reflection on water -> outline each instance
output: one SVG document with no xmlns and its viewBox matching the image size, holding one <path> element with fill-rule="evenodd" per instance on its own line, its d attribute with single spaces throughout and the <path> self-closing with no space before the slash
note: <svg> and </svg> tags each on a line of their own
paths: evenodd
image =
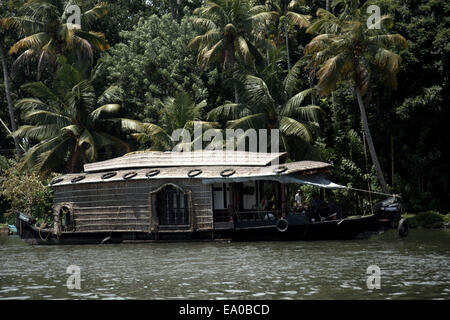
<svg viewBox="0 0 450 320">
<path fill-rule="evenodd" d="M 450 230 L 411 230 L 408 238 L 400 239 L 394 231 L 369 240 L 353 241 L 277 242 L 220 243 L 216 242 L 188 243 L 162 243 L 72 246 L 28 246 L 16 236 L 0 238 L 0 299 L 320 299 L 450 299 Z M 381 269 L 381 289 L 368 290 L 366 282 L 368 276 L 366 272 L 368 265 L 378 265 Z M 81 289 L 68 289 L 66 285 L 69 276 L 66 272 L 68 265 L 78 265 L 81 269 Z"/>
</svg>

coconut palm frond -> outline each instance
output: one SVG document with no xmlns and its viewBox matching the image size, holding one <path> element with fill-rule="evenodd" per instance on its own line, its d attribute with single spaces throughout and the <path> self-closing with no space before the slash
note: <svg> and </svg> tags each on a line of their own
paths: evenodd
<svg viewBox="0 0 450 320">
<path fill-rule="evenodd" d="M 90 113 L 90 118 L 95 121 L 96 120 L 102 116 L 102 114 L 108 113 L 106 114 L 112 114 L 116 113 L 120 110 L 121 106 L 118 104 L 106 104 L 96 109 Z"/>
<path fill-rule="evenodd" d="M 122 97 L 122 90 L 119 86 L 115 85 L 111 85 L 106 89 L 102 93 L 97 100 L 97 104 L 101 104 L 99 105 L 105 104 L 109 102 L 120 101 Z"/>
<path fill-rule="evenodd" d="M 22 89 L 27 92 L 33 96 L 38 98 L 43 101 L 48 101 L 52 103 L 60 103 L 61 101 L 59 96 L 57 95 L 49 88 L 43 83 L 41 82 L 30 82 L 23 85 L 22 85 L 21 89 Z"/>
<path fill-rule="evenodd" d="M 291 23 L 300 27 L 301 28 L 307 28 L 310 24 L 310 22 L 311 16 L 307 15 L 300 14 L 295 12 L 289 11 L 288 13 L 287 11 L 286 17 Z"/>
<path fill-rule="evenodd" d="M 232 129 L 236 129 L 239 128 L 245 130 L 250 129 L 254 129 L 265 128 L 265 123 L 267 123 L 267 114 L 265 113 L 258 113 L 254 114 L 251 114 L 240 118 L 235 120 L 228 121 L 227 123 L 227 127 Z"/>
<path fill-rule="evenodd" d="M 275 19 L 279 16 L 279 13 L 275 11 L 268 11 L 260 12 L 256 13 L 255 11 L 257 10 L 253 10 L 249 12 L 252 14 L 251 17 L 252 20 L 258 23 L 271 21 Z"/>
<path fill-rule="evenodd" d="M 142 122 L 135 120 L 123 118 L 110 118 L 108 119 L 104 119 L 103 121 L 112 123 L 116 124 L 117 123 L 119 124 L 121 129 L 125 130 L 129 130 L 137 132 L 142 132 L 143 128 L 143 126 Z"/>
<path fill-rule="evenodd" d="M 25 99 L 21 99 L 16 102 L 15 107 L 16 108 L 23 111 L 29 111 L 33 109 L 41 108 L 44 109 L 48 109 L 48 106 L 43 102 L 39 99 L 33 98 L 23 98 Z"/>
<path fill-rule="evenodd" d="M 407 49 L 408 46 L 405 38 L 399 34 L 384 34 L 380 35 L 377 35 L 369 37 L 369 43 L 388 50 L 389 49 L 394 48 L 395 50 L 399 50 L 399 51 Z"/>
<path fill-rule="evenodd" d="M 246 79 L 245 86 L 252 104 L 259 106 L 273 106 L 274 101 L 265 82 L 260 78 L 253 76 L 247 76 Z"/>
<path fill-rule="evenodd" d="M 19 165 L 19 170 L 23 170 L 27 168 L 32 169 L 39 171 L 43 170 L 42 166 L 39 166 L 39 157 L 40 155 L 61 145 L 62 142 L 68 143 L 73 142 L 68 135 L 63 134 L 62 136 L 58 136 L 43 140 L 34 146 L 25 153 Z"/>
<path fill-rule="evenodd" d="M 281 118 L 280 123 L 280 129 L 281 133 L 287 136 L 294 136 L 308 143 L 312 142 L 312 135 L 307 125 L 307 124 L 301 122 L 289 117 L 285 116 Z"/>
<path fill-rule="evenodd" d="M 17 31 L 22 34 L 30 34 L 40 32 L 44 29 L 44 23 L 37 21 L 31 17 L 27 16 L 21 17 L 9 17 L 1 19 L 1 24 L 3 28 L 8 29 L 13 29 Z"/>
<path fill-rule="evenodd" d="M 75 36 L 79 37 L 86 40 L 90 45 L 97 49 L 101 51 L 105 51 L 109 49 L 110 47 L 106 40 L 105 36 L 103 33 L 97 32 L 87 32 L 80 30 L 76 30 L 75 32 Z"/>
<path fill-rule="evenodd" d="M 70 123 L 71 119 L 65 115 L 45 110 L 32 110 L 24 114 L 23 119 L 27 121 L 32 122 L 43 125 L 46 124 L 57 124 L 60 128 L 64 127 Z"/>
<path fill-rule="evenodd" d="M 103 2 L 98 4 L 93 8 L 85 12 L 81 15 L 81 23 L 84 25 L 89 27 L 91 25 L 97 20 L 102 18 L 108 14 L 109 10 L 108 4 Z"/>
<path fill-rule="evenodd" d="M 53 146 L 48 150 L 44 152 L 40 152 L 38 156 L 37 155 L 37 160 L 33 166 L 34 170 L 42 173 L 46 173 L 51 171 L 57 168 L 57 164 L 63 163 L 65 159 L 66 155 L 66 151 L 70 148 L 73 142 L 73 138 L 66 136 L 68 137 L 63 137 L 57 140 Z"/>
<path fill-rule="evenodd" d="M 237 39 L 237 43 L 236 47 L 238 48 L 238 51 L 241 56 L 245 62 L 249 64 L 252 63 L 253 63 L 253 56 L 250 51 L 249 46 L 246 40 L 241 36 L 240 35 Z"/>
<path fill-rule="evenodd" d="M 302 106 L 294 108 L 288 115 L 292 115 L 297 117 L 298 118 L 303 119 L 307 121 L 309 125 L 314 126 L 318 126 L 318 123 L 321 118 L 324 114 L 324 112 L 319 106 L 313 105 L 309 105 L 305 106 Z"/>
<path fill-rule="evenodd" d="M 284 115 L 289 115 L 293 114 L 293 111 L 297 108 L 304 102 L 305 98 L 311 95 L 311 94 L 315 94 L 316 90 L 315 88 L 311 88 L 302 91 L 291 97 L 287 102 L 285 106 L 282 111 L 283 116 Z"/>
<path fill-rule="evenodd" d="M 53 124 L 48 125 L 37 125 L 39 126 L 31 125 L 24 125 L 20 127 L 10 135 L 20 138 L 27 138 L 32 140 L 41 141 L 47 139 L 52 138 L 58 135 L 60 131 L 60 126 Z"/>
<path fill-rule="evenodd" d="M 344 53 L 342 53 L 328 59 L 319 70 L 317 74 L 319 78 L 319 82 L 317 88 L 319 94 L 323 96 L 327 95 L 335 88 L 338 81 L 343 78 L 343 74 L 352 68 L 352 63 Z"/>
<path fill-rule="evenodd" d="M 222 118 L 226 120 L 236 119 L 237 118 L 241 116 L 243 112 L 246 108 L 247 107 L 241 104 L 231 103 L 227 103 L 225 104 L 220 106 L 213 109 L 209 112 L 208 113 L 206 119 L 211 121 L 215 121 Z"/>
<path fill-rule="evenodd" d="M 15 54 L 24 49 L 34 48 L 38 48 L 42 47 L 49 42 L 51 38 L 48 34 L 44 32 L 40 32 L 26 37 L 18 41 L 10 48 L 9 53 L 12 54 L 10 55 Z"/>
<path fill-rule="evenodd" d="M 192 17 L 191 20 L 194 25 L 197 25 L 202 27 L 206 29 L 207 30 L 217 30 L 217 26 L 215 22 L 210 19 L 197 17 Z"/>
</svg>

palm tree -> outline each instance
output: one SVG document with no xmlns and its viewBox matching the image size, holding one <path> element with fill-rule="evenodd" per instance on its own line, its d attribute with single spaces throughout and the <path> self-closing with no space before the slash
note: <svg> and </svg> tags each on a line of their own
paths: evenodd
<svg viewBox="0 0 450 320">
<path fill-rule="evenodd" d="M 0 29 L 0 56 L 2 67 L 4 82 L 5 93 L 7 101 L 10 119 L 11 129 L 13 131 L 17 130 L 17 126 L 14 113 L 14 109 L 10 90 L 9 77 L 8 70 L 6 62 L 6 58 L 3 50 L 4 42 L 3 34 L 3 30 Z M 17 157 L 20 157 L 22 153 L 21 146 L 17 137 L 13 137 Z M 8 4 L 12 7 L 13 6 L 17 8 L 21 5 L 16 1 L 12 1 L 10 0 Z M 8 132 L 10 132 L 9 128 L 5 125 Z M 3 7 L 1 13 L 4 14 Z"/>
<path fill-rule="evenodd" d="M 0 32 L 0 57 L 2 65 L 5 92 L 7 100 L 11 126 L 12 131 L 15 131 L 17 128 L 14 112 L 13 102 L 12 101 L 9 82 L 9 78 L 8 71 L 6 63 L 6 59 L 3 50 L 3 38 Z M 18 137 L 13 137 L 15 146 L 16 154 L 18 158 L 22 155 L 21 148 Z M 10 130 L 7 128 L 8 132 Z"/>
<path fill-rule="evenodd" d="M 301 106 L 308 95 L 313 94 L 315 89 L 309 89 L 299 92 L 297 91 L 296 80 L 290 73 L 283 82 L 273 80 L 280 71 L 280 67 L 274 67 L 273 64 L 279 65 L 279 54 L 272 54 L 274 61 L 262 73 L 265 79 L 255 76 L 247 75 L 245 82 L 245 87 L 248 98 L 248 104 L 227 103 L 212 110 L 208 113 L 207 120 L 228 120 L 227 127 L 233 129 L 240 128 L 244 130 L 249 129 L 279 129 L 284 149 L 290 153 L 288 138 L 294 138 L 303 145 L 307 145 L 314 140 L 314 132 L 318 126 L 318 122 L 322 111 L 319 106 L 311 105 Z"/>
<path fill-rule="evenodd" d="M 288 72 L 291 68 L 291 64 L 289 52 L 289 31 L 290 27 L 295 25 L 301 28 L 305 28 L 309 26 L 310 16 L 293 11 L 305 5 L 304 4 L 304 0 L 267 0 L 265 4 L 255 6 L 251 9 L 252 19 L 257 22 L 266 24 L 268 22 L 276 26 L 279 34 L 284 34 L 288 68 Z"/>
<path fill-rule="evenodd" d="M 314 68 L 318 68 L 317 76 L 319 81 L 317 85 L 318 93 L 323 96 L 329 95 L 342 80 L 351 83 L 360 111 L 365 135 L 373 162 L 377 172 L 378 178 L 384 192 L 389 192 L 378 159 L 369 129 L 363 96 L 369 86 L 372 79 L 377 78 L 394 89 L 398 86 L 396 77 L 402 58 L 392 50 L 404 50 L 408 46 L 406 41 L 400 34 L 387 34 L 386 28 L 391 20 L 387 15 L 380 18 L 380 29 L 367 29 L 366 22 L 368 17 L 366 9 L 369 4 L 365 3 L 358 9 L 358 1 L 346 0 L 333 1 L 333 9 L 340 5 L 342 9 L 340 15 L 336 16 L 323 9 L 318 9 L 317 13 L 318 19 L 308 28 L 307 33 L 321 33 L 310 41 L 305 50 L 305 54 L 311 56 Z"/>
<path fill-rule="evenodd" d="M 120 105 L 115 103 L 106 103 L 112 100 L 118 100 L 120 90 L 116 87 L 109 87 L 97 98 L 92 83 L 93 76 L 88 80 L 83 80 L 80 72 L 72 66 L 65 63 L 64 59 L 60 58 L 58 62 L 61 66 L 56 73 L 53 85 L 48 88 L 42 81 L 24 84 L 21 88 L 33 96 L 32 97 L 19 100 L 15 106 L 24 113 L 23 119 L 31 124 L 21 126 L 13 135 L 22 138 L 26 138 L 37 143 L 25 153 L 20 168 L 30 167 L 41 172 L 52 170 L 59 170 L 65 163 L 68 172 L 74 172 L 80 168 L 81 163 L 96 161 L 101 150 L 113 150 L 119 153 L 131 151 L 129 144 L 114 136 L 113 130 L 122 129 L 135 129 L 139 127 L 139 122 L 122 118 L 112 118 L 120 109 Z"/>
<path fill-rule="evenodd" d="M 194 123 L 202 125 L 204 129 L 212 128 L 216 124 L 201 121 L 202 116 L 202 112 L 207 105 L 205 99 L 196 105 L 189 94 L 185 92 L 181 92 L 172 97 L 166 98 L 163 102 L 159 101 L 157 106 L 160 111 L 160 125 L 149 123 L 142 123 L 137 133 L 132 134 L 141 145 L 150 144 L 151 146 L 150 150 L 159 150 L 170 151 L 178 144 L 171 140 L 172 133 L 178 129 L 192 130 Z"/>
<path fill-rule="evenodd" d="M 250 7 L 247 0 L 215 0 L 213 1 L 206 1 L 205 5 L 195 10 L 194 13 L 193 23 L 203 29 L 204 33 L 193 38 L 188 45 L 188 48 L 197 49 L 198 51 L 197 61 L 202 68 L 215 64 L 230 72 L 237 69 L 238 61 L 248 66 L 254 66 L 255 59 L 259 59 L 259 52 L 250 40 L 250 36 L 252 28 L 252 22 L 249 12 Z M 239 94 L 236 81 L 233 81 L 235 98 L 235 102 L 239 103 Z"/>
<path fill-rule="evenodd" d="M 46 64 L 56 61 L 57 55 L 65 55 L 71 57 L 80 64 L 85 63 L 86 60 L 93 64 L 94 48 L 103 51 L 109 49 L 104 34 L 99 32 L 87 31 L 93 22 L 107 14 L 108 8 L 106 3 L 99 3 L 91 9 L 81 14 L 80 18 L 81 22 L 81 26 L 75 27 L 71 25 L 72 21 L 68 21 L 70 15 L 66 12 L 66 8 L 70 5 L 80 4 L 82 1 L 72 0 L 29 0 L 20 8 L 24 12 L 23 16 L 6 17 L 0 21 L 5 29 L 13 28 L 25 37 L 18 41 L 10 48 L 9 53 L 14 54 L 21 53 L 14 63 L 12 68 L 22 67 L 30 62 L 33 58 L 37 58 L 38 62 L 38 79 Z"/>
</svg>

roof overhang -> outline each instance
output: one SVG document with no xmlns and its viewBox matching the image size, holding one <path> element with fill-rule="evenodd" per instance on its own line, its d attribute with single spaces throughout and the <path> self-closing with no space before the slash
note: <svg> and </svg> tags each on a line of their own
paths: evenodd
<svg viewBox="0 0 450 320">
<path fill-rule="evenodd" d="M 286 177 L 294 174 L 297 178 L 329 172 L 333 166 L 327 163 L 314 161 L 299 161 L 287 163 L 281 165 L 261 166 L 185 166 L 167 167 L 163 166 L 157 167 L 150 167 L 138 169 L 131 169 L 111 170 L 107 172 L 114 171 L 116 174 L 108 179 L 102 178 L 106 171 L 70 174 L 59 177 L 64 180 L 57 182 L 53 186 L 71 185 L 89 183 L 97 183 L 142 180 L 169 179 L 200 179 L 205 184 L 216 183 L 241 182 L 255 180 L 270 180 L 279 181 L 283 183 L 289 183 Z M 131 179 L 125 180 L 123 176 L 131 172 L 137 173 Z M 190 177 L 189 174 L 194 169 L 202 170 L 200 174 Z M 155 175 L 148 177 L 146 174 L 151 170 L 156 170 L 160 171 Z M 229 176 L 222 176 L 223 171 L 229 169 L 234 172 Z M 85 178 L 73 184 L 72 179 L 81 175 Z"/>
</svg>

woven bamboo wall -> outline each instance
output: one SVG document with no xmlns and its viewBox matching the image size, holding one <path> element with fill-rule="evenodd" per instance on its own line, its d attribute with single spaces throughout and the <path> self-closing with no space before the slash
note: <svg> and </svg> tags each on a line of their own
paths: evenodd
<svg viewBox="0 0 450 320">
<path fill-rule="evenodd" d="M 193 206 L 191 212 L 193 216 L 191 228 L 195 230 L 209 230 L 213 228 L 211 186 L 202 184 L 201 180 L 191 179 L 164 179 L 150 180 L 130 180 L 64 185 L 59 186 L 54 188 L 54 197 L 55 209 L 61 204 L 67 204 L 71 206 L 76 232 L 124 231 L 150 232 L 150 208 L 149 195 L 151 191 L 167 183 L 174 183 L 183 189 L 192 191 L 192 202 Z"/>
</svg>

